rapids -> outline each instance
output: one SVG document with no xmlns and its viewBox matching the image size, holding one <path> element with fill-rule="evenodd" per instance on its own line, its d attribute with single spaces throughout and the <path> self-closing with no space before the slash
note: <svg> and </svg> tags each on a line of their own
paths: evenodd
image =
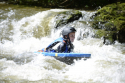
<svg viewBox="0 0 125 83">
<path fill-rule="evenodd" d="M 74 64 L 70 65 L 68 65 L 55 59 L 52 57 L 35 54 L 33 52 L 43 48 L 47 46 L 49 44 L 55 39 L 61 36 L 60 34 L 61 30 L 65 27 L 61 27 L 60 29 L 54 29 L 55 24 L 54 17 L 54 16 L 60 12 L 65 11 L 70 11 L 70 9 L 48 9 L 40 8 L 26 7 L 0 4 L 0 83 L 125 83 L 125 61 L 124 63 L 125 57 L 125 44 L 122 44 L 116 41 L 115 44 L 111 45 L 103 45 L 103 41 L 102 39 L 92 38 L 94 34 L 93 30 L 90 26 L 89 21 L 89 17 L 95 13 L 97 11 L 89 11 L 79 10 L 86 16 L 84 16 L 78 20 L 71 23 L 67 25 L 66 26 L 73 26 L 77 29 L 75 40 L 73 44 L 74 44 L 75 48 L 74 47 L 74 52 L 83 53 L 91 53 L 91 58 L 86 60 L 81 60 L 75 61 L 74 59 Z"/>
</svg>

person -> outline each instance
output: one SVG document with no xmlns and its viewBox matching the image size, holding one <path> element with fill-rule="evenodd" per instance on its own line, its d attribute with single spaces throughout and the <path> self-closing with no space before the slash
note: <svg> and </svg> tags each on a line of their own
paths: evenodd
<svg viewBox="0 0 125 83">
<path fill-rule="evenodd" d="M 41 50 L 44 52 L 53 52 L 64 53 L 68 53 L 73 52 L 74 47 L 75 46 L 71 43 L 74 42 L 76 29 L 73 27 L 67 27 L 63 29 L 62 32 L 62 36 L 64 37 L 61 37 L 52 42 L 48 47 L 47 45 L 47 48 Z M 61 44 L 55 49 L 52 48 L 54 47 L 59 43 Z"/>
</svg>

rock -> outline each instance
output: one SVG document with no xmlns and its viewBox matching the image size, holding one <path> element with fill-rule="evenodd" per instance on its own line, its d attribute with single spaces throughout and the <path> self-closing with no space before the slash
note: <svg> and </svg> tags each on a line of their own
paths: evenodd
<svg viewBox="0 0 125 83">
<path fill-rule="evenodd" d="M 67 24 L 79 19 L 81 16 L 82 18 L 82 13 L 77 10 L 71 10 L 73 11 L 68 11 L 59 13 L 55 18 L 56 23 L 55 28 L 58 28 L 59 27 Z"/>
<path fill-rule="evenodd" d="M 125 16 L 124 18 L 125 14 L 125 3 L 116 3 L 108 5 L 107 5 L 102 8 L 98 10 L 96 14 L 91 17 L 95 20 L 94 21 L 92 25 L 95 30 L 96 28 L 96 37 L 100 37 L 105 36 L 105 38 L 109 39 L 107 40 L 112 40 L 111 43 L 112 43 L 116 40 L 117 40 L 122 43 L 125 43 Z"/>
</svg>

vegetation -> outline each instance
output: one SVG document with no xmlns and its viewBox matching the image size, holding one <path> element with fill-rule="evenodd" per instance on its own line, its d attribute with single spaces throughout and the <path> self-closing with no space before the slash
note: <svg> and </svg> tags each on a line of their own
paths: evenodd
<svg viewBox="0 0 125 83">
<path fill-rule="evenodd" d="M 77 8 L 92 9 L 90 8 L 95 9 L 97 7 L 101 6 L 102 7 L 108 4 L 115 3 L 119 1 L 119 2 L 123 2 L 125 0 L 8 0 L 9 3 L 16 4 L 24 5 L 37 6 L 45 7 L 50 8 Z"/>
<path fill-rule="evenodd" d="M 99 10 L 98 11 L 93 17 L 94 19 L 93 28 L 100 30 L 101 30 L 101 34 L 98 30 L 97 32 L 98 33 L 96 33 L 99 37 L 104 36 L 110 39 L 117 40 L 122 43 L 125 42 L 125 16 L 124 18 L 125 14 L 125 3 L 123 3 L 117 2 L 119 3 L 115 3 L 108 5 L 105 6 Z"/>
</svg>

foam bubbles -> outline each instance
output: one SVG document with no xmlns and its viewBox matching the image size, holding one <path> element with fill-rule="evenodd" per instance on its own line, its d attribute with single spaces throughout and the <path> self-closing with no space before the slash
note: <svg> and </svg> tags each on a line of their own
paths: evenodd
<svg viewBox="0 0 125 83">
<path fill-rule="evenodd" d="M 19 82 L 20 80 L 24 82 L 30 82 L 28 81 L 39 82 L 62 82 L 76 83 L 81 82 L 79 83 L 87 82 L 92 83 L 90 82 L 101 83 L 124 83 L 125 71 L 124 66 L 125 68 L 125 61 L 124 63 L 125 55 L 124 57 L 125 44 L 121 44 L 117 42 L 113 45 L 103 45 L 103 41 L 101 39 L 91 38 L 93 34 L 92 29 L 89 25 L 86 29 L 87 25 L 76 22 L 69 24 L 70 25 L 76 25 L 77 30 L 76 34 L 76 38 L 73 44 L 74 44 L 75 48 L 74 47 L 74 52 L 81 53 L 90 53 L 92 57 L 86 60 L 77 60 L 79 61 L 74 60 L 74 64 L 70 65 L 68 65 L 64 63 L 59 61 L 52 57 L 41 55 L 43 54 L 34 54 L 34 52 L 41 49 L 46 47 L 53 41 L 57 38 L 60 37 L 60 33 L 63 28 L 59 29 L 53 29 L 54 23 L 53 15 L 51 16 L 47 19 L 45 18 L 47 17 L 54 12 L 59 13 L 57 12 L 67 11 L 69 10 L 62 10 L 58 11 L 58 9 L 54 9 L 46 11 L 37 13 L 33 15 L 28 17 L 24 17 L 21 19 L 17 21 L 12 19 L 11 23 L 13 27 L 12 30 L 13 34 L 12 34 L 8 36 L 12 38 L 11 40 L 3 39 L 4 40 L 0 42 L 0 80 L 3 79 L 11 80 L 11 82 Z M 2 29 L 0 26 L 1 31 L 2 30 L 4 25 L 5 27 L 7 22 L 10 22 L 5 19 L 0 25 L 2 25 Z M 8 15 L 13 17 L 15 11 L 10 11 Z M 46 33 L 45 29 L 49 29 L 51 33 Z M 81 22 L 86 20 L 81 18 Z M 80 34 L 80 40 L 77 39 Z M 34 31 L 36 31 L 35 34 L 37 35 L 34 35 Z M 44 35 L 42 36 L 37 37 L 39 36 L 38 35 Z M 83 13 L 88 13 L 84 11 Z M 91 13 L 89 12 L 90 16 L 91 16 Z M 90 33 L 88 35 L 86 32 Z M 86 33 L 85 37 L 83 36 Z"/>
</svg>

